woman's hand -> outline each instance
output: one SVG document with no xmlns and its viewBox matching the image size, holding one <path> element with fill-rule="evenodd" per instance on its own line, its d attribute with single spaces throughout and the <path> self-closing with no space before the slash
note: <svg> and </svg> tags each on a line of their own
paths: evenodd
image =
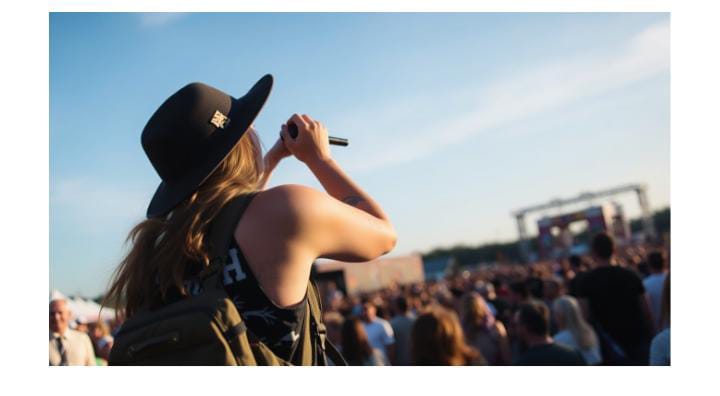
<svg viewBox="0 0 720 396">
<path fill-rule="evenodd" d="M 282 139 L 278 137 L 278 139 L 273 146 L 265 155 L 264 160 L 266 169 L 271 169 L 275 167 L 281 160 L 292 155 L 288 150 L 285 145 Z"/>
<path fill-rule="evenodd" d="M 281 131 L 281 136 L 288 151 L 299 160 L 308 165 L 317 162 L 324 162 L 331 159 L 328 136 L 328 132 L 324 125 L 304 114 L 301 116 L 295 113 L 286 123 L 294 123 L 297 127 L 298 131 L 298 135 L 293 139 L 290 135 L 287 125 L 283 125 Z"/>
</svg>

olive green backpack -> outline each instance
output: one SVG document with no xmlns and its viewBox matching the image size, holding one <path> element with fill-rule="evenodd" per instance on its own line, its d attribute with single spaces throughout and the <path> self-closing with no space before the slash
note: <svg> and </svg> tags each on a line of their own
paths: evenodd
<svg viewBox="0 0 720 396">
<path fill-rule="evenodd" d="M 109 365 L 328 365 L 328 356 L 334 365 L 347 365 L 337 350 L 326 337 L 326 329 L 321 320 L 321 303 L 317 288 L 312 281 L 308 281 L 307 306 L 301 328 L 300 338 L 289 361 L 282 360 L 254 335 L 249 331 L 234 304 L 227 294 L 222 283 L 222 272 L 226 253 L 231 243 L 235 226 L 242 215 L 253 194 L 237 197 L 227 205 L 212 223 L 210 233 L 210 265 L 199 275 L 203 288 L 201 293 L 164 306 L 158 309 L 141 311 L 125 321 L 116 337 L 109 358 Z"/>
</svg>

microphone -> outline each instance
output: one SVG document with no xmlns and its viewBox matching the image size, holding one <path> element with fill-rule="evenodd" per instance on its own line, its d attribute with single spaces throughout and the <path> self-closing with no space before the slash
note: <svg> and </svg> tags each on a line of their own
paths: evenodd
<svg viewBox="0 0 720 396">
<path fill-rule="evenodd" d="M 333 145 L 342 146 L 348 146 L 349 144 L 348 139 L 331 136 L 329 136 L 329 144 Z M 291 123 L 293 122 L 287 124 L 290 136 L 294 139 L 298 136 L 298 129 L 295 123 Z"/>
</svg>

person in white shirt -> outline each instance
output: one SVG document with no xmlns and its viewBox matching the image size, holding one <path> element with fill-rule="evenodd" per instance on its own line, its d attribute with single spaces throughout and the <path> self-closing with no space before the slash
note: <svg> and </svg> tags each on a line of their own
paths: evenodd
<svg viewBox="0 0 720 396">
<path fill-rule="evenodd" d="M 394 361 L 395 345 L 394 333 L 390 323 L 376 315 L 376 308 L 370 301 L 363 303 L 363 310 L 362 319 L 371 347 L 378 349 L 382 353 L 385 360 L 385 365 L 390 365 L 390 361 Z"/>
<path fill-rule="evenodd" d="M 81 365 L 92 366 L 96 365 L 94 352 L 91 340 L 87 334 L 69 328 L 70 311 L 66 301 L 62 299 L 57 299 L 50 302 L 49 309 L 50 332 L 49 337 L 49 365 L 54 366 Z"/>
<path fill-rule="evenodd" d="M 602 362 L 600 347 L 597 336 L 592 328 L 585 320 L 582 315 L 579 304 L 574 297 L 565 295 L 556 299 L 553 304 L 553 312 L 559 331 L 553 337 L 555 342 L 575 349 L 581 352 L 588 365 L 596 365 Z"/>
<path fill-rule="evenodd" d="M 660 318 L 661 304 L 663 286 L 667 274 L 666 271 L 664 258 L 661 252 L 654 251 L 647 255 L 647 259 L 651 274 L 643 280 L 643 286 L 645 287 L 649 300 L 652 315 L 655 326 L 661 328 Z"/>
</svg>

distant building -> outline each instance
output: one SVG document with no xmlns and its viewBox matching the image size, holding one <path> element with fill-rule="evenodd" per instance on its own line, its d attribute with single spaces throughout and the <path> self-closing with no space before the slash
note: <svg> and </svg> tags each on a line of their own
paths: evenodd
<svg viewBox="0 0 720 396">
<path fill-rule="evenodd" d="M 334 282 L 338 288 L 348 295 L 375 291 L 389 286 L 393 284 L 403 285 L 421 282 L 425 280 L 422 258 L 419 254 L 399 257 L 383 257 L 368 262 L 358 263 L 353 263 L 331 260 L 324 260 L 314 265 L 315 276 L 319 284 Z"/>
</svg>

